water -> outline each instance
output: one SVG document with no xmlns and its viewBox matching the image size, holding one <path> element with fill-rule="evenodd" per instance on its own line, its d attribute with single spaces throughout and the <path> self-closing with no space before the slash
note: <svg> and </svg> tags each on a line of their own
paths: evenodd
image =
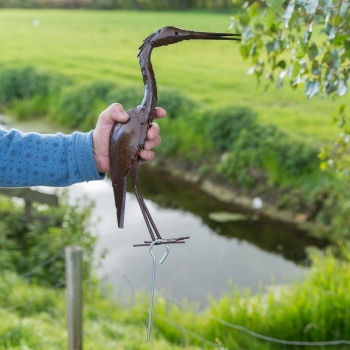
<svg viewBox="0 0 350 350">
<path fill-rule="evenodd" d="M 177 299 L 187 298 L 205 305 L 209 295 L 219 298 L 223 292 L 230 291 L 229 281 L 240 288 L 250 287 L 253 292 L 258 290 L 260 284 L 266 285 L 288 283 L 301 277 L 307 270 L 308 258 L 305 250 L 308 246 L 320 244 L 316 240 L 309 238 L 303 233 L 289 226 L 266 220 L 218 223 L 209 219 L 208 213 L 221 211 L 242 212 L 239 208 L 222 203 L 205 194 L 195 187 L 184 182 L 143 166 L 140 178 L 140 191 L 146 199 L 146 203 L 163 237 L 192 236 L 185 244 L 171 245 L 169 255 L 163 265 L 157 265 L 156 288 Z M 108 256 L 99 264 L 98 271 L 99 275 L 112 285 L 116 296 L 124 297 L 141 288 L 150 290 L 152 260 L 147 247 L 133 248 L 133 244 L 140 243 L 150 238 L 136 199 L 133 193 L 127 193 L 126 205 L 125 228 L 122 230 L 117 227 L 113 195 L 110 180 L 78 184 L 69 187 L 72 197 L 85 195 L 95 200 L 96 206 L 93 215 L 100 218 L 97 228 L 100 237 L 97 244 L 98 251 L 108 249 Z M 153 247 L 159 262 L 165 251 L 165 247 Z"/>
</svg>

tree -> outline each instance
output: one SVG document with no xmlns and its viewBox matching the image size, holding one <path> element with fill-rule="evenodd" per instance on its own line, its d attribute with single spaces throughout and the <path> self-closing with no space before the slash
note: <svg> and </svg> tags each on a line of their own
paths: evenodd
<svg viewBox="0 0 350 350">
<path fill-rule="evenodd" d="M 255 75 L 259 84 L 265 79 L 265 90 L 273 83 L 280 89 L 287 79 L 293 88 L 304 87 L 307 98 L 312 98 L 319 94 L 344 96 L 348 91 L 348 84 L 350 80 L 350 11 L 349 0 L 268 0 L 264 2 L 254 1 L 246 1 L 242 7 L 242 11 L 232 18 L 230 29 L 242 33 L 241 54 L 245 60 L 251 60 L 252 66 L 247 73 Z M 320 154 L 323 168 L 331 166 L 346 175 L 350 175 L 349 161 L 344 161 L 350 142 L 350 122 L 349 107 L 343 102 L 335 114 L 335 118 L 342 129 L 337 145 L 337 153 L 341 155 L 334 158 L 334 152 L 325 147 Z M 315 30 L 321 31 L 321 38 L 312 38 Z M 287 53 L 288 59 L 285 59 Z"/>
</svg>

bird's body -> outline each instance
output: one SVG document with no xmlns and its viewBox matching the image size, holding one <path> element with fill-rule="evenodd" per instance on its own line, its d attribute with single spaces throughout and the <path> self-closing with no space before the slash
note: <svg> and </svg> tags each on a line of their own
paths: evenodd
<svg viewBox="0 0 350 350">
<path fill-rule="evenodd" d="M 176 43 L 184 40 L 195 39 L 228 40 L 241 40 L 235 37 L 241 34 L 211 33 L 189 31 L 174 27 L 164 27 L 153 33 L 145 39 L 143 44 L 139 47 L 139 62 L 144 83 L 144 97 L 140 106 L 131 109 L 127 112 L 130 118 L 126 123 L 116 123 L 111 131 L 109 143 L 110 170 L 117 212 L 118 226 L 123 229 L 124 223 L 126 189 L 126 179 L 128 174 L 130 174 L 136 197 L 138 201 L 152 240 L 139 245 L 149 245 L 156 240 L 162 239 L 155 225 L 144 201 L 138 190 L 137 185 L 140 162 L 139 153 L 142 150 L 147 138 L 147 132 L 152 123 L 157 101 L 157 89 L 155 77 L 150 58 L 153 48 Z M 182 237 L 178 238 L 164 239 L 162 243 L 184 243 L 184 240 L 190 237 Z"/>
<path fill-rule="evenodd" d="M 125 204 L 126 182 L 126 177 L 128 173 L 139 166 L 139 153 L 145 142 L 147 135 L 148 125 L 141 122 L 137 111 L 137 107 L 127 111 L 130 118 L 126 123 L 116 123 L 113 128 L 110 138 L 110 158 L 114 160 L 111 164 L 111 171 L 113 187 L 115 194 L 116 207 L 117 209 L 118 225 L 120 228 L 124 228 L 124 214 Z"/>
</svg>

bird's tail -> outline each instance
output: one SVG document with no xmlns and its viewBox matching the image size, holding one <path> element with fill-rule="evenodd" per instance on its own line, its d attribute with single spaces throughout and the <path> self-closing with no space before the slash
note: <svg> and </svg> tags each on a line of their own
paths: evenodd
<svg viewBox="0 0 350 350">
<path fill-rule="evenodd" d="M 118 227 L 123 229 L 124 225 L 125 203 L 126 197 L 126 189 L 127 181 L 126 176 L 122 178 L 121 178 L 115 183 L 113 183 L 114 196 L 117 213 Z"/>
</svg>

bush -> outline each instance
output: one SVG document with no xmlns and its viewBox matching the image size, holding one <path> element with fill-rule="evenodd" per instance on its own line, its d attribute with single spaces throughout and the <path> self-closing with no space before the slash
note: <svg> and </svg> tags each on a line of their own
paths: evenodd
<svg viewBox="0 0 350 350">
<path fill-rule="evenodd" d="M 117 102 L 121 104 L 126 111 L 137 106 L 141 104 L 143 97 L 143 91 L 141 87 L 131 85 L 126 87 L 115 86 L 107 95 L 105 100 L 107 105 Z"/>
<path fill-rule="evenodd" d="M 163 107 L 167 112 L 167 117 L 171 119 L 175 119 L 179 116 L 186 116 L 192 112 L 197 105 L 194 101 L 184 96 L 176 90 L 167 88 L 162 88 L 162 87 L 158 89 L 158 100 L 157 105 Z M 133 108 L 141 104 L 144 95 L 142 88 L 135 85 L 131 85 L 122 87 L 121 86 L 117 86 L 107 94 L 106 103 L 110 104 L 114 102 L 120 102 L 126 110 Z"/>
<path fill-rule="evenodd" d="M 58 102 L 57 107 L 51 109 L 50 114 L 50 118 L 71 128 L 78 127 L 83 130 L 88 130 L 94 127 L 100 113 L 101 105 L 105 106 L 105 102 L 109 93 L 116 86 L 112 83 L 103 81 L 97 81 L 88 85 L 74 86 L 69 88 L 62 92 Z"/>
<path fill-rule="evenodd" d="M 15 100 L 10 108 L 5 109 L 6 114 L 11 115 L 15 117 L 19 120 L 28 120 L 32 119 L 37 116 L 44 116 L 48 112 L 50 104 L 50 96 L 36 95 L 31 98 L 22 100 Z"/>
<path fill-rule="evenodd" d="M 189 114 L 193 113 L 194 109 L 198 108 L 197 103 L 191 99 L 182 95 L 183 94 L 176 90 L 167 88 L 158 88 L 158 105 L 166 109 L 167 113 L 167 117 L 170 119 L 174 119 L 181 116 L 184 117 L 188 117 Z"/>
<path fill-rule="evenodd" d="M 254 111 L 247 107 L 228 107 L 220 110 L 209 112 L 208 117 L 207 137 L 211 140 L 215 150 L 220 151 L 230 151 L 237 140 L 242 129 L 246 129 L 248 130 L 256 123 L 257 115 Z"/>
<path fill-rule="evenodd" d="M 0 104 L 8 105 L 12 105 L 15 100 L 27 99 L 37 95 L 44 96 L 48 95 L 52 86 L 53 82 L 49 75 L 38 71 L 32 67 L 25 67 L 20 69 L 4 68 L 0 71 Z"/>
<path fill-rule="evenodd" d="M 241 130 L 237 138 L 231 145 L 231 151 L 219 167 L 219 171 L 227 178 L 231 180 L 235 180 L 248 187 L 256 183 L 258 179 L 253 177 L 251 169 L 254 168 L 266 172 L 270 183 L 275 184 L 289 185 L 291 181 L 297 182 L 300 177 L 319 171 L 319 162 L 317 156 L 319 149 L 317 146 L 297 140 L 285 133 L 279 130 L 276 126 L 268 125 L 262 125 L 257 123 L 249 128 Z"/>
<path fill-rule="evenodd" d="M 64 266 L 64 248 L 69 245 L 74 244 L 80 245 L 84 250 L 84 260 L 85 276 L 89 277 L 92 271 L 93 254 L 96 238 L 92 233 L 90 217 L 93 204 L 85 199 L 72 205 L 68 205 L 68 198 L 66 193 L 61 196 L 60 207 L 39 206 L 32 209 L 32 220 L 23 214 L 23 208 L 15 205 L 11 200 L 1 197 L 0 202 L 1 231 L 0 240 L 0 270 L 8 270 L 13 271 L 21 275 L 30 271 L 34 272 L 31 279 L 43 285 L 53 286 L 57 284 L 64 284 L 65 277 Z M 36 268 L 39 264 L 54 256 L 58 257 L 46 266 Z"/>
</svg>

